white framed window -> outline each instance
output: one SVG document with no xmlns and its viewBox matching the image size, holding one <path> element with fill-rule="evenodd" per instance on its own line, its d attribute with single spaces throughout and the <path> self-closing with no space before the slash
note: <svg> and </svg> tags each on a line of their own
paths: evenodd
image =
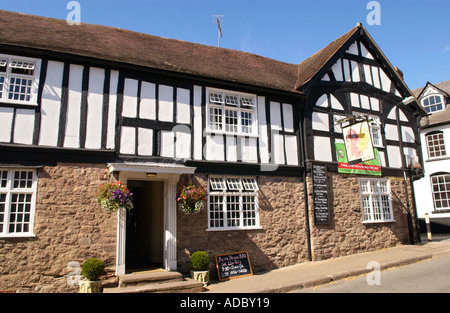
<svg viewBox="0 0 450 313">
<path fill-rule="evenodd" d="M 369 116 L 369 125 L 372 138 L 373 146 L 376 147 L 383 147 L 382 135 L 381 130 L 381 125 L 380 118 L 376 116 Z"/>
<path fill-rule="evenodd" d="M 0 237 L 27 237 L 34 236 L 33 229 L 34 214 L 36 198 L 36 185 L 37 177 L 35 169 L 18 169 L 14 170 L 6 169 L 0 169 Z"/>
<path fill-rule="evenodd" d="M 37 59 L 33 59 L 24 57 L 0 54 L 0 101 L 3 102 L 33 105 L 37 105 L 37 96 L 38 90 L 41 61 Z"/>
<path fill-rule="evenodd" d="M 394 221 L 389 181 L 388 179 L 359 179 L 362 213 L 363 222 L 389 222 Z"/>
<path fill-rule="evenodd" d="M 228 230 L 251 229 L 260 229 L 259 222 L 258 195 L 257 197 L 258 186 L 256 178 L 252 177 L 237 177 L 211 176 L 209 180 L 208 205 L 208 230 Z"/>
<path fill-rule="evenodd" d="M 441 131 L 436 131 L 438 132 L 433 132 L 425 135 L 427 144 L 428 156 L 430 158 L 435 158 L 439 157 L 446 156 L 446 151 L 443 132 Z"/>
<path fill-rule="evenodd" d="M 433 175 L 429 178 L 431 178 L 431 182 L 434 205 L 435 210 L 450 209 L 450 174 L 445 173 L 443 174 Z"/>
<path fill-rule="evenodd" d="M 434 112 L 443 110 L 445 108 L 443 100 L 443 97 L 440 95 L 432 95 L 425 98 L 421 101 L 424 108 L 428 113 L 432 113 Z"/>
<path fill-rule="evenodd" d="M 248 136 L 256 136 L 258 131 L 257 123 L 256 100 L 256 96 L 252 95 L 237 93 L 229 91 L 207 89 L 208 98 L 207 121 L 208 126 L 207 130 L 211 132 L 219 133 L 243 135 Z"/>
</svg>

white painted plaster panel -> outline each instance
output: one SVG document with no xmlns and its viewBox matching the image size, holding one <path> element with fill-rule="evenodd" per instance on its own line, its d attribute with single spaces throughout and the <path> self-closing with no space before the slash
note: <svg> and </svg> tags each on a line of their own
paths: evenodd
<svg viewBox="0 0 450 313">
<path fill-rule="evenodd" d="M 406 166 L 408 166 L 411 164 L 413 157 L 414 159 L 417 155 L 416 149 L 407 147 L 405 147 L 403 148 L 406 162 Z"/>
<path fill-rule="evenodd" d="M 87 101 L 87 110 L 86 133 L 86 138 L 85 147 L 91 149 L 101 149 L 102 129 L 103 105 L 104 82 L 105 76 L 105 70 L 98 68 L 91 68 L 90 71 L 89 85 Z"/>
<path fill-rule="evenodd" d="M 276 102 L 270 102 L 270 116 L 271 126 L 272 130 L 276 130 L 280 131 L 282 130 L 281 123 L 281 118 L 280 103 Z"/>
<path fill-rule="evenodd" d="M 321 107 L 327 108 L 328 106 L 328 99 L 327 94 L 325 94 L 321 96 L 316 102 L 316 106 Z"/>
<path fill-rule="evenodd" d="M 135 154 L 136 140 L 136 129 L 133 127 L 122 127 L 121 130 L 120 151 L 121 154 Z"/>
<path fill-rule="evenodd" d="M 372 71 L 373 83 L 375 87 L 381 89 L 379 73 L 379 68 L 374 66 L 372 66 Z"/>
<path fill-rule="evenodd" d="M 285 135 L 285 141 L 286 157 L 286 161 L 287 165 L 298 165 L 298 148 L 297 137 L 295 136 L 291 136 Z"/>
<path fill-rule="evenodd" d="M 133 118 L 137 117 L 137 107 L 138 85 L 138 81 L 134 79 L 130 79 L 126 78 L 124 82 L 123 101 L 122 116 L 127 117 Z"/>
<path fill-rule="evenodd" d="M 380 69 L 380 73 L 382 88 L 382 90 L 386 92 L 390 92 L 391 86 L 391 81 L 387 75 L 384 70 Z"/>
<path fill-rule="evenodd" d="M 369 97 L 365 95 L 360 95 L 361 101 L 361 108 L 365 109 L 369 109 L 370 111 L 370 106 Z"/>
<path fill-rule="evenodd" d="M 386 159 L 384 151 L 382 151 L 378 150 L 380 161 L 382 167 L 386 167 Z"/>
<path fill-rule="evenodd" d="M 407 122 L 409 122 L 407 118 L 403 112 L 402 113 L 402 109 L 400 109 L 399 112 L 399 117 L 400 121 Z"/>
<path fill-rule="evenodd" d="M 241 159 L 243 162 L 252 163 L 256 163 L 257 161 L 257 139 L 255 138 L 250 138 L 240 137 L 238 140 L 240 141 L 241 149 Z"/>
<path fill-rule="evenodd" d="M 314 159 L 318 161 L 324 161 L 331 162 L 332 160 L 332 155 L 330 138 L 326 137 L 314 136 Z"/>
<path fill-rule="evenodd" d="M 21 109 L 17 109 L 16 112 L 14 129 L 13 142 L 21 144 L 32 144 L 34 131 L 35 111 L 33 110 Z"/>
<path fill-rule="evenodd" d="M 64 67 L 64 62 L 48 61 L 47 74 L 42 96 L 41 111 L 41 120 L 39 141 L 39 145 L 52 146 L 57 146 L 58 135 L 59 131 L 59 125 L 61 101 L 62 83 Z"/>
<path fill-rule="evenodd" d="M 351 82 L 352 80 L 351 81 L 350 65 L 349 60 L 345 59 L 343 59 L 344 76 L 345 81 L 347 82 Z"/>
<path fill-rule="evenodd" d="M 360 46 L 361 48 L 361 53 L 363 57 L 371 59 L 375 59 L 374 58 L 369 51 L 368 51 L 363 43 L 362 42 Z"/>
<path fill-rule="evenodd" d="M 190 91 L 187 89 L 177 88 L 177 114 L 176 112 L 177 123 L 190 124 L 191 117 L 190 116 Z"/>
<path fill-rule="evenodd" d="M 0 107 L 0 126 L 1 124 L 0 131 L 0 142 L 4 142 L 9 143 L 11 138 L 12 123 L 14 114 L 14 110 L 15 109 L 11 108 Z"/>
<path fill-rule="evenodd" d="M 169 157 L 173 158 L 175 154 L 175 133 L 171 131 L 161 131 L 161 153 L 160 153 L 162 157 Z"/>
<path fill-rule="evenodd" d="M 321 81 L 330 81 L 330 78 L 328 74 L 327 73 L 322 77 Z"/>
<path fill-rule="evenodd" d="M 360 104 L 359 95 L 355 93 L 350 93 L 351 103 L 352 107 L 360 107 Z"/>
<path fill-rule="evenodd" d="M 151 129 L 142 128 L 138 128 L 138 155 L 147 156 L 151 156 L 153 152 L 153 130 Z"/>
<path fill-rule="evenodd" d="M 281 135 L 277 133 L 272 133 L 272 157 L 273 163 L 278 164 L 285 164 L 284 151 L 284 142 L 283 135 Z"/>
<path fill-rule="evenodd" d="M 357 46 L 358 44 L 356 40 L 347 50 L 346 52 L 354 55 L 359 55 L 358 46 Z"/>
<path fill-rule="evenodd" d="M 141 95 L 139 113 L 139 117 L 143 119 L 156 120 L 156 97 L 155 84 L 147 82 L 142 82 L 141 89 Z"/>
<path fill-rule="evenodd" d="M 206 139 L 206 159 L 209 161 L 224 161 L 224 136 L 222 135 L 208 135 Z"/>
<path fill-rule="evenodd" d="M 195 160 L 202 160 L 203 152 L 202 140 L 203 136 L 202 121 L 202 111 L 201 107 L 202 91 L 202 87 L 198 86 L 194 86 L 194 111 L 193 124 L 194 132 L 193 130 L 194 140 L 194 149 L 193 156 Z"/>
<path fill-rule="evenodd" d="M 259 132 L 259 143 L 260 155 L 261 163 L 266 164 L 270 162 L 269 154 L 268 139 L 268 132 L 266 122 L 266 116 L 265 97 L 257 96 L 258 110 Z"/>
<path fill-rule="evenodd" d="M 68 92 L 68 101 L 67 106 L 66 121 L 65 138 L 63 143 L 64 147 L 79 148 L 80 132 L 80 123 L 82 92 L 82 82 L 84 66 L 71 64 L 70 67 L 69 79 Z"/>
<path fill-rule="evenodd" d="M 359 82 L 360 80 L 360 76 L 358 63 L 354 61 L 351 61 L 352 74 L 352 78 L 353 82 Z"/>
<path fill-rule="evenodd" d="M 284 130 L 288 132 L 294 132 L 293 112 L 293 108 L 291 104 L 287 104 L 283 103 L 283 114 Z"/>
<path fill-rule="evenodd" d="M 389 166 L 395 168 L 401 168 L 402 166 L 401 159 L 400 150 L 398 146 L 387 146 L 386 149 L 389 161 Z"/>
<path fill-rule="evenodd" d="M 107 130 L 107 141 L 106 145 L 107 149 L 114 149 L 115 147 L 116 120 L 117 108 L 117 98 L 118 80 L 119 72 L 115 70 L 111 70 L 110 80 L 109 101 L 108 117 Z"/>
<path fill-rule="evenodd" d="M 159 85 L 159 109 L 158 114 L 160 122 L 161 121 L 172 122 L 173 120 L 173 112 L 174 108 L 173 97 L 173 87 L 163 85 Z"/>
<path fill-rule="evenodd" d="M 379 107 L 379 99 L 371 97 L 370 100 L 371 105 L 371 109 L 375 111 L 379 111 L 380 110 Z"/>
<path fill-rule="evenodd" d="M 374 83 L 372 82 L 371 67 L 369 65 L 365 64 L 363 66 L 364 70 L 364 74 L 365 80 L 367 83 L 372 85 Z"/>
<path fill-rule="evenodd" d="M 407 127 L 403 126 L 401 127 L 402 135 L 402 141 L 405 142 L 410 143 L 414 143 L 415 141 L 415 137 L 413 129 L 411 127 Z"/>
<path fill-rule="evenodd" d="M 338 110 L 344 110 L 343 106 L 341 104 L 332 93 L 330 96 L 331 106 L 331 108 Z"/>
<path fill-rule="evenodd" d="M 226 136 L 226 161 L 231 162 L 237 162 L 237 148 L 236 137 L 232 136 Z"/>
<path fill-rule="evenodd" d="M 175 157 L 179 159 L 190 159 L 191 157 L 191 134 L 188 128 L 185 129 L 188 131 L 177 131 L 175 134 L 176 138 L 175 143 Z"/>
<path fill-rule="evenodd" d="M 385 138 L 388 140 L 393 140 L 397 141 L 399 140 L 398 136 L 398 132 L 397 127 L 396 125 L 386 124 L 384 128 L 385 128 Z"/>
<path fill-rule="evenodd" d="M 387 117 L 388 119 L 392 120 L 396 120 L 396 108 L 394 108 L 396 107 L 392 108 Z"/>
<path fill-rule="evenodd" d="M 329 118 L 328 120 L 329 115 L 325 113 L 312 112 L 312 128 L 315 130 L 329 131 Z"/>
<path fill-rule="evenodd" d="M 332 66 L 332 70 L 336 80 L 339 81 L 343 81 L 343 77 L 342 68 L 341 59 L 338 59 L 336 63 Z"/>
</svg>

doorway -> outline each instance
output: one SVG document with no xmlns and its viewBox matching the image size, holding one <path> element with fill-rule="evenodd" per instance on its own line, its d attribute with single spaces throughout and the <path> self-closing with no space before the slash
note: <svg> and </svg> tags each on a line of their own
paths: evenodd
<svg viewBox="0 0 450 313">
<path fill-rule="evenodd" d="M 127 211 L 126 224 L 126 244 L 125 263 L 127 272 L 163 268 L 164 259 L 164 182 L 160 181 L 146 181 L 128 180 L 127 185 L 133 194 L 134 202 L 134 209 Z"/>
</svg>

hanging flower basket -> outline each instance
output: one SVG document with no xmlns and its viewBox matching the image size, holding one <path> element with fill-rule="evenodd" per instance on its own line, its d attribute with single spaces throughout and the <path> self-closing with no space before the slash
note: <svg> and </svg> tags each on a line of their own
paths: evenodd
<svg viewBox="0 0 450 313">
<path fill-rule="evenodd" d="M 107 183 L 99 187 L 98 192 L 97 202 L 100 203 L 102 207 L 111 211 L 115 211 L 120 208 L 124 208 L 129 210 L 134 208 L 133 201 L 133 195 L 130 191 L 125 185 L 120 182 L 113 183 Z"/>
<path fill-rule="evenodd" d="M 182 185 L 182 189 L 179 194 L 177 200 L 180 204 L 180 209 L 183 213 L 187 214 L 191 214 L 196 213 L 200 211 L 204 208 L 204 202 L 207 198 L 207 194 L 202 187 L 197 187 L 192 184 L 186 186 Z"/>
</svg>

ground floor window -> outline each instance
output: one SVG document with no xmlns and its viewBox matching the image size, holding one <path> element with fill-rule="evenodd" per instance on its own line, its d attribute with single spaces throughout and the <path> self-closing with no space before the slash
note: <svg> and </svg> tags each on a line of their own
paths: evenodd
<svg viewBox="0 0 450 313">
<path fill-rule="evenodd" d="M 363 222 L 382 222 L 393 221 L 392 205 L 390 192 L 389 179 L 359 179 L 360 186 L 361 202 L 362 208 Z"/>
<path fill-rule="evenodd" d="M 209 210 L 208 215 L 208 224 L 210 230 L 223 230 L 259 228 L 259 222 L 258 199 L 257 193 L 258 189 L 256 178 L 252 177 L 235 177 L 211 176 L 209 179 L 208 206 Z"/>
<path fill-rule="evenodd" d="M 431 176 L 432 193 L 433 193 L 434 206 L 436 210 L 450 209 L 450 174 L 441 174 L 439 175 L 435 175 Z"/>
<path fill-rule="evenodd" d="M 36 196 L 36 170 L 20 169 L 21 170 L 0 169 L 0 237 L 24 237 L 33 235 L 33 221 Z"/>
</svg>

